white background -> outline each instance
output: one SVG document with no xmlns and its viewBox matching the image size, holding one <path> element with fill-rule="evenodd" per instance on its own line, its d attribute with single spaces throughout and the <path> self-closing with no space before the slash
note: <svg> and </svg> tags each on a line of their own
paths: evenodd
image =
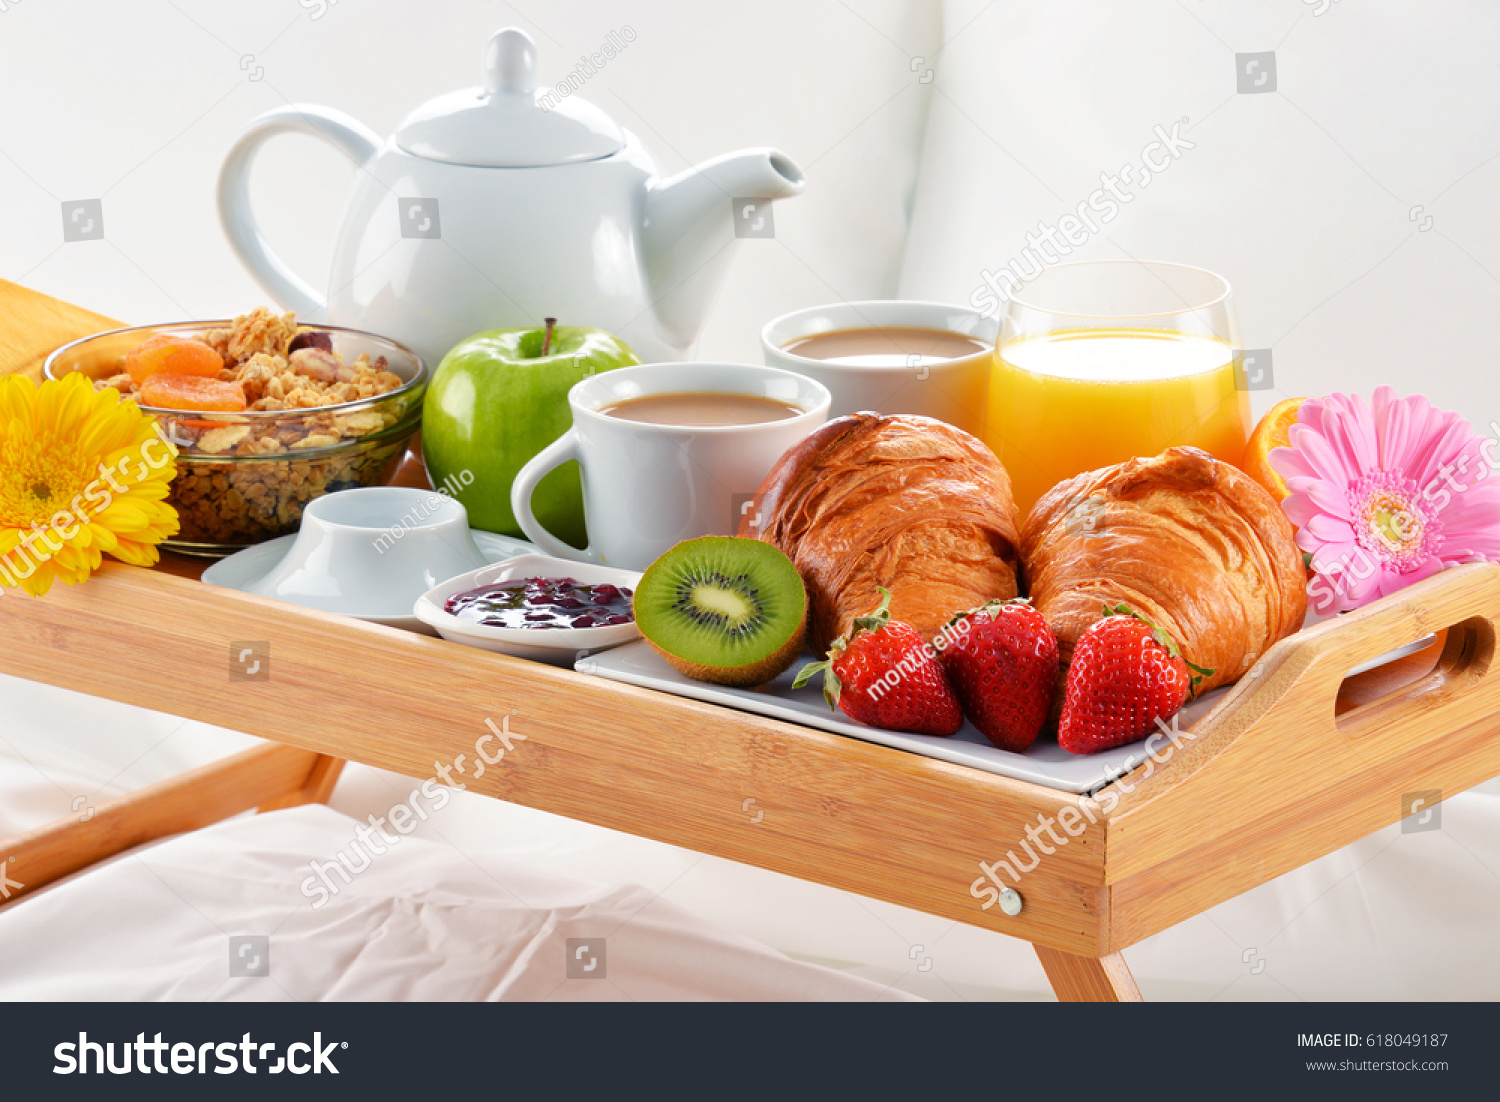
<svg viewBox="0 0 1500 1102">
<path fill-rule="evenodd" d="M 537 38 L 543 79 L 554 81 L 623 25 L 638 37 L 581 91 L 644 140 L 665 173 L 746 145 L 779 145 L 807 170 L 807 194 L 777 206 L 775 241 L 745 241 L 699 347 L 706 359 L 758 360 L 757 329 L 774 314 L 825 301 L 896 295 L 966 301 L 986 269 L 1014 257 L 1039 219 L 1054 223 L 1174 120 L 1194 145 L 1079 254 L 1185 260 L 1221 271 L 1235 287 L 1244 346 L 1273 349 L 1276 396 L 1391 385 L 1461 411 L 1481 426 L 1500 416 L 1496 318 L 1500 299 L 1500 5 L 1478 0 L 1130 0 L 851 0 L 556 2 L 340 0 L 321 11 L 312 1 L 0 0 L 0 275 L 133 323 L 227 315 L 265 299 L 228 252 L 213 206 L 218 163 L 239 129 L 258 113 L 291 101 L 342 108 L 384 134 L 423 99 L 479 80 L 484 40 L 501 25 L 520 24 Z M 1477 794 L 1448 801 L 1441 832 L 1406 836 L 1393 828 L 1127 952 L 1147 996 L 1495 998 L 1500 979 L 1491 930 L 1500 895 L 1500 799 Z M 932 997 L 1041 996 L 1041 974 L 1025 946 L 975 930 L 517 809 L 470 802 L 448 826 L 454 840 L 503 835 L 515 851 L 578 874 L 641 882 L 690 908 L 806 958 L 824 959 Z M 201 730 L 3 681 L 0 696 L 7 737 L 41 765 L 24 797 L 4 805 L 24 822 L 66 813 L 69 790 L 109 792 L 168 775 L 215 745 Z M 314 283 L 324 278 L 351 171 L 339 155 L 306 138 L 281 138 L 261 157 L 253 189 L 257 212 L 277 250 Z M 106 239 L 64 244 L 60 203 L 101 198 Z M 1275 51 L 1277 91 L 1237 94 L 1235 53 Z M 389 805 L 393 781 L 356 772 L 335 801 L 354 813 Z"/>
<path fill-rule="evenodd" d="M 59 0 L 6 0 L 0 15 L 0 274 L 135 323 L 237 312 L 265 298 L 228 252 L 213 209 L 217 166 L 237 131 L 256 114 L 289 101 L 333 105 L 387 134 L 414 105 L 478 78 L 486 35 L 513 22 L 537 38 L 543 78 L 554 81 L 623 25 L 638 37 L 582 91 L 645 141 L 665 173 L 749 144 L 781 146 L 807 170 L 808 193 L 776 207 L 777 241 L 745 241 L 699 348 L 704 358 L 757 359 L 757 328 L 776 313 L 818 302 L 895 294 L 966 301 L 984 269 L 1013 257 L 1039 219 L 1055 222 L 1151 140 L 1153 127 L 1188 117 L 1182 133 L 1196 144 L 1080 254 L 1175 259 L 1218 269 L 1235 285 L 1244 346 L 1273 349 L 1277 390 L 1295 394 L 1389 383 L 1460 410 L 1481 426 L 1500 414 L 1493 317 L 1500 302 L 1500 219 L 1493 200 L 1500 169 L 1500 6 L 1475 0 L 1240 0 L 1056 0 L 1043 6 L 1014 0 L 803 0 L 742 5 L 698 2 L 480 2 L 143 0 L 129 4 Z M 351 171 L 340 155 L 307 138 L 285 137 L 266 151 L 253 185 L 257 212 L 276 248 L 315 284 L 324 281 Z M 106 240 L 63 244 L 60 203 L 88 197 L 103 200 Z M 1235 94 L 1235 52 L 1276 51 L 1278 91 L 1264 95 Z"/>
<path fill-rule="evenodd" d="M 940 11 L 934 3 L 862 4 L 863 19 L 835 2 L 709 3 L 485 3 L 342 0 L 319 17 L 296 1 L 139 0 L 129 4 L 59 0 L 7 0 L 0 27 L 0 275 L 134 323 L 236 314 L 266 298 L 230 253 L 216 218 L 215 183 L 222 158 L 240 129 L 257 114 L 288 102 L 314 102 L 347 111 L 384 136 L 415 106 L 438 94 L 481 82 L 484 42 L 501 25 L 522 25 L 537 41 L 541 79 L 555 83 L 612 31 L 629 25 L 638 37 L 581 92 L 642 138 L 664 174 L 743 147 L 774 144 L 794 154 L 813 183 L 807 195 L 776 209 L 781 241 L 745 241 L 701 345 L 704 356 L 758 360 L 757 328 L 774 314 L 833 299 L 890 296 L 896 287 L 920 139 L 924 92 L 885 35 L 923 49 L 936 41 Z M 286 261 L 316 286 L 324 286 L 353 169 L 342 155 L 310 138 L 291 136 L 272 142 L 258 162 L 251 193 L 262 228 Z M 60 203 L 102 197 L 106 239 L 63 245 Z"/>
</svg>

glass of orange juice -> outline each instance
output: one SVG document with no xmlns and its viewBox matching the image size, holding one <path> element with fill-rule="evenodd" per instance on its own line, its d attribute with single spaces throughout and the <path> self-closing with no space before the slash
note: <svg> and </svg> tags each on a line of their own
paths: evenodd
<svg viewBox="0 0 1500 1102">
<path fill-rule="evenodd" d="M 1012 288 L 1002 318 L 988 400 L 985 438 L 1009 472 L 1022 516 L 1053 485 L 1076 474 L 1141 456 L 1152 456 L 1172 445 L 1194 445 L 1225 461 L 1239 462 L 1251 427 L 1249 397 L 1233 359 L 1239 336 L 1227 280 L 1204 269 L 1172 263 L 1114 260 L 1077 262 L 1044 269 L 1032 281 Z"/>
</svg>

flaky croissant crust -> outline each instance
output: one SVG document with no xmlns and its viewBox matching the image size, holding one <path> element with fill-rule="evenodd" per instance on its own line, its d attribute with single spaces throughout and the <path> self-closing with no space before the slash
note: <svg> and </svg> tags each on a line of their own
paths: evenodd
<svg viewBox="0 0 1500 1102">
<path fill-rule="evenodd" d="M 1190 662 L 1216 671 L 1199 685 L 1200 692 L 1239 678 L 1276 641 L 1302 627 L 1306 608 L 1306 575 L 1292 526 L 1273 497 L 1250 477 L 1196 448 L 1177 447 L 1157 455 L 1082 474 L 1055 486 L 1037 502 L 1023 525 L 1020 553 L 1031 599 L 1057 634 L 1065 661 L 1082 632 L 1103 615 L 1103 606 L 1124 603 L 1158 624 L 1175 639 Z"/>
<path fill-rule="evenodd" d="M 975 438 L 941 421 L 918 416 L 859 413 L 829 422 L 783 456 L 760 487 L 758 532 L 748 516 L 740 531 L 773 543 L 792 559 L 806 583 L 809 597 L 808 646 L 821 655 L 855 618 L 879 606 L 878 586 L 892 591 L 891 614 L 930 638 L 956 613 L 1016 594 L 1017 518 L 1008 475 L 992 452 Z"/>
</svg>

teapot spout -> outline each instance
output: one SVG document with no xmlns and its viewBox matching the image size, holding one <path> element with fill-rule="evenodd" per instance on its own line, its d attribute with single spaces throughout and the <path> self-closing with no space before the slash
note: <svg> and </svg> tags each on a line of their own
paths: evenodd
<svg viewBox="0 0 1500 1102">
<path fill-rule="evenodd" d="M 770 236 L 762 231 L 771 216 L 758 205 L 800 194 L 806 183 L 801 169 L 785 154 L 773 148 L 755 148 L 714 158 L 663 181 L 653 183 L 647 195 L 643 228 L 644 262 L 657 320 L 669 344 L 684 350 L 695 341 L 704 318 L 727 269 L 730 252 L 725 246 L 737 236 Z M 745 228 L 737 231 L 736 221 L 744 218 Z"/>
</svg>

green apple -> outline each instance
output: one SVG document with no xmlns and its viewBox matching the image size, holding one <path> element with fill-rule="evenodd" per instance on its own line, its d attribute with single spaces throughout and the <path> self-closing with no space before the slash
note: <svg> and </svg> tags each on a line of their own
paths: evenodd
<svg viewBox="0 0 1500 1102">
<path fill-rule="evenodd" d="M 640 362 L 629 347 L 616 337 L 599 329 L 556 326 L 550 318 L 546 328 L 501 329 L 473 335 L 450 350 L 436 369 L 423 401 L 422 450 L 432 484 L 446 487 L 466 508 L 473 527 L 524 538 L 510 506 L 512 481 L 527 462 L 571 427 L 571 413 L 565 396 L 576 382 L 599 372 Z M 576 463 L 568 463 L 549 473 L 539 484 L 533 499 L 533 512 L 540 523 L 557 537 L 582 548 L 586 542 L 581 485 Z"/>
</svg>

